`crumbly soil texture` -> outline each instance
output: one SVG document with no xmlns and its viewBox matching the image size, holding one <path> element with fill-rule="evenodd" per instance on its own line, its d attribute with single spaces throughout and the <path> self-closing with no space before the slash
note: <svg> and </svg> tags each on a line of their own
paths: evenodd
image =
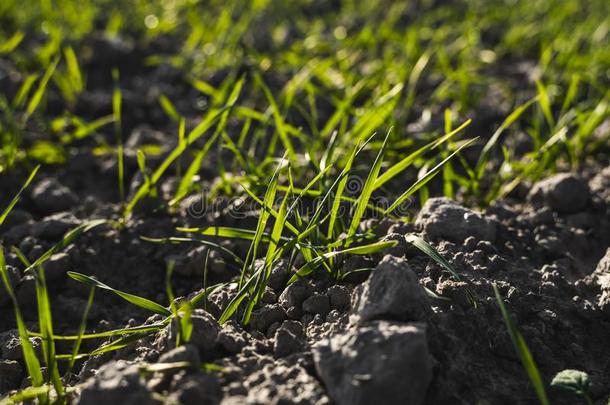
<svg viewBox="0 0 610 405">
<path fill-rule="evenodd" d="M 445 198 L 431 197 L 410 223 L 367 221 L 381 237 L 399 243 L 381 254 L 346 260 L 343 270 L 370 269 L 338 283 L 319 273 L 286 286 L 293 271 L 286 261 L 275 264 L 265 295 L 246 326 L 232 319 L 220 325 L 217 319 L 236 292 L 230 284 L 217 290 L 193 312 L 190 343 L 176 347 L 176 324 L 150 334 L 143 333 L 120 350 L 78 360 L 69 376 L 71 401 L 76 404 L 314 404 L 536 404 L 536 396 L 511 341 L 493 290 L 494 283 L 528 346 L 547 385 L 556 373 L 567 368 L 586 371 L 592 380 L 591 397 L 595 404 L 606 404 L 610 393 L 610 167 L 607 162 L 588 162 L 577 172 L 564 172 L 520 188 L 508 198 L 479 211 Z M 256 216 L 239 219 L 210 215 L 193 215 L 197 210 L 185 203 L 175 214 L 146 209 L 146 200 L 123 228 L 102 225 L 86 233 L 45 263 L 56 335 L 77 335 L 90 288 L 67 277 L 68 269 L 89 275 L 116 289 L 166 304 L 165 272 L 169 261 L 176 263 L 172 281 L 176 297 L 191 297 L 203 289 L 203 262 L 208 261 L 207 285 L 235 281 L 239 270 L 223 253 L 193 244 L 158 244 L 142 239 L 175 236 L 177 226 L 234 225 L 254 229 Z M 22 312 L 31 330 L 38 330 L 34 280 L 10 246 L 17 246 L 31 262 L 60 240 L 64 233 L 86 220 L 118 216 L 114 159 L 77 151 L 64 166 L 42 171 L 0 229 L 9 271 Z M 97 289 L 87 322 L 87 333 L 158 324 L 164 317 L 146 312 L 107 290 Z M 29 384 L 10 301 L 3 292 L 0 296 L 0 392 L 2 396 Z M 125 125 L 131 135 L 126 143 L 126 174 L 139 186 L 134 148 L 160 138 L 153 112 L 134 104 Z M 458 272 L 459 279 L 406 241 L 414 235 L 424 238 Z M 0 181 L 3 204 L 21 187 L 24 178 L 4 176 Z M 572 404 L 579 399 L 549 387 L 548 394 L 553 404 Z M 247 254 L 248 243 L 222 240 L 222 245 L 242 258 Z M 106 339 L 86 339 L 80 350 L 87 353 L 104 343 Z M 57 340 L 57 353 L 70 353 L 73 342 Z M 170 181 L 159 186 L 160 199 L 176 185 Z M 90 104 L 108 105 L 90 93 Z M 32 338 L 35 348 L 40 348 L 39 338 Z"/>
</svg>

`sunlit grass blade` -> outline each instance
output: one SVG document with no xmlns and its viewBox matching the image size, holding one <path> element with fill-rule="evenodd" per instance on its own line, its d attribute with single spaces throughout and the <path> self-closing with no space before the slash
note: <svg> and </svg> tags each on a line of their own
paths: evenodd
<svg viewBox="0 0 610 405">
<path fill-rule="evenodd" d="M 354 211 L 348 231 L 348 236 L 355 234 L 359 226 L 371 196 L 374 190 L 374 185 L 379 175 L 389 137 L 393 129 L 390 129 L 387 134 L 377 155 L 370 170 L 361 192 L 357 200 Z"/>
<path fill-rule="evenodd" d="M 457 128 L 449 132 L 440 138 L 429 143 L 410 154 L 384 172 L 381 176 L 379 176 L 374 185 L 374 189 L 378 189 L 380 187 L 410 166 L 425 153 L 430 150 L 436 148 L 447 141 L 468 126 L 473 121 L 469 119 Z"/>
<path fill-rule="evenodd" d="M 438 264 L 450 273 L 457 281 L 461 281 L 461 277 L 453 267 L 438 253 L 436 249 L 429 244 L 421 237 L 413 234 L 408 234 L 404 236 L 407 243 L 411 244 L 424 253 L 432 259 Z"/>
<path fill-rule="evenodd" d="M 205 134 L 221 117 L 224 112 L 233 108 L 241 92 L 245 78 L 241 77 L 235 84 L 223 108 L 217 109 L 212 109 L 205 115 L 203 119 L 186 137 L 186 141 L 178 144 L 176 148 L 168 155 L 154 172 L 151 177 L 151 185 L 142 184 L 126 207 L 122 216 L 126 217 L 131 213 L 138 202 L 150 191 L 150 187 L 156 185 L 166 171 L 173 162 L 184 153 L 188 146 Z"/>
<path fill-rule="evenodd" d="M 382 241 L 360 246 L 339 250 L 324 253 L 313 260 L 308 262 L 304 265 L 292 276 L 288 282 L 290 284 L 296 281 L 300 278 L 307 276 L 317 268 L 325 261 L 342 254 L 349 255 L 366 255 L 376 253 L 388 248 L 395 246 L 398 242 L 393 240 L 389 241 Z"/>
<path fill-rule="evenodd" d="M 90 290 L 86 305 L 84 310 L 79 328 L 79 331 L 71 353 L 72 356 L 69 361 L 68 368 L 66 375 L 70 373 L 74 366 L 84 336 L 85 336 L 87 320 L 90 310 L 92 306 L 95 294 L 95 288 L 93 285 Z M 57 337 L 54 338 L 57 340 Z"/>
<path fill-rule="evenodd" d="M 19 201 L 23 192 L 30 184 L 36 175 L 41 165 L 37 165 L 32 171 L 23 185 L 18 192 L 13 198 L 9 204 L 5 209 L 0 216 L 0 225 L 2 225 L 6 218 L 10 213 L 14 207 Z"/>
<path fill-rule="evenodd" d="M 534 388 L 539 401 L 543 405 L 548 405 L 549 401 L 545 389 L 544 384 L 541 377 L 535 362 L 526 343 L 505 306 L 497 286 L 494 282 L 492 285 L 497 302 L 499 306 L 512 342 L 516 351 L 532 385 Z"/>
<path fill-rule="evenodd" d="M 537 97 L 532 98 L 515 109 L 503 122 L 489 139 L 483 148 L 475 167 L 475 172 L 478 179 L 481 179 L 484 173 L 485 168 L 492 150 L 503 132 L 511 125 L 532 105 L 538 100 L 538 95 Z"/>
<path fill-rule="evenodd" d="M 255 75 L 255 80 L 258 86 L 260 86 L 270 106 L 276 128 L 278 134 L 287 153 L 287 156 L 290 161 L 294 161 L 295 157 L 295 150 L 286 129 L 285 124 L 278 106 L 277 103 L 270 90 L 259 75 Z"/>
<path fill-rule="evenodd" d="M 172 119 L 173 121 L 178 122 L 180 121 L 181 117 L 180 113 L 179 113 L 174 105 L 168 97 L 163 94 L 159 96 L 158 101 L 160 105 L 168 117 Z"/>
<path fill-rule="evenodd" d="M 55 388 L 59 403 L 65 403 L 63 382 L 62 382 L 55 356 L 56 354 L 50 301 L 47 286 L 44 267 L 40 266 L 36 270 L 35 279 L 39 326 L 41 335 L 41 342 L 42 350 L 50 380 Z"/>
<path fill-rule="evenodd" d="M 92 277 L 76 272 L 69 271 L 68 276 L 75 280 L 85 284 L 110 291 L 132 304 L 146 310 L 163 315 L 168 316 L 172 315 L 171 311 L 165 307 L 151 300 L 118 290 L 107 285 L 99 281 Z"/>
<path fill-rule="evenodd" d="M 35 268 L 37 268 L 45 262 L 54 254 L 59 252 L 70 244 L 82 234 L 91 230 L 101 225 L 109 223 L 109 221 L 101 219 L 99 220 L 94 220 L 88 221 L 67 232 L 59 242 L 54 245 L 44 253 L 23 271 L 28 272 Z"/>
<path fill-rule="evenodd" d="M 56 57 L 49 65 L 46 70 L 40 81 L 36 90 L 28 103 L 23 120 L 24 123 L 28 121 L 29 117 L 35 112 L 39 105 L 46 91 L 48 83 L 52 76 L 56 68 L 59 61 L 59 57 Z"/>
<path fill-rule="evenodd" d="M 474 138 L 465 142 L 452 153 L 444 159 L 438 164 L 424 175 L 424 176 L 420 178 L 413 184 L 402 194 L 398 197 L 395 201 L 385 212 L 389 214 L 397 208 L 414 193 L 426 184 L 442 169 L 443 165 L 451 159 L 455 155 L 461 150 L 473 143 L 477 138 Z"/>
<path fill-rule="evenodd" d="M 5 260 L 4 252 L 2 247 L 0 247 L 0 273 L 5 289 L 13 304 L 15 316 L 20 342 L 24 357 L 24 361 L 33 386 L 38 387 L 44 385 L 44 378 L 41 369 L 40 363 L 32 344 L 29 339 L 29 335 L 19 307 L 15 293 L 11 284 Z M 38 397 L 42 403 L 46 403 L 46 396 L 44 392 L 41 392 Z"/>
<path fill-rule="evenodd" d="M 122 130 L 122 92 L 120 86 L 119 70 L 115 68 L 112 72 L 113 79 L 112 106 L 114 127 L 115 131 L 116 150 L 117 176 L 120 202 L 123 203 L 125 199 L 124 159 L 124 150 Z"/>
</svg>

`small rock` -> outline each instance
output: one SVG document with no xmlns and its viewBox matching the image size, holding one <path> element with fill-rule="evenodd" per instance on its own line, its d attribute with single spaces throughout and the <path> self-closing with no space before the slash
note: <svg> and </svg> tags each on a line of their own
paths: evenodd
<svg viewBox="0 0 610 405">
<path fill-rule="evenodd" d="M 579 211 L 585 207 L 590 198 L 590 192 L 587 183 L 572 173 L 560 173 L 538 182 L 533 186 L 528 195 L 528 199 L 531 203 L 539 205 L 544 204 L 561 213 L 574 213 Z"/>
<path fill-rule="evenodd" d="M 69 269 L 70 263 L 70 258 L 67 253 L 61 252 L 63 253 L 57 253 L 51 256 L 44 264 L 45 274 L 48 280 L 51 281 L 61 279 L 66 273 Z"/>
<path fill-rule="evenodd" d="M 383 321 L 377 321 L 368 325 L 350 330 L 342 334 L 335 335 L 313 347 L 313 352 L 315 367 L 331 398 L 339 405 L 362 405 L 375 403 L 393 405 L 418 405 L 423 403 L 432 375 L 432 363 L 428 351 L 425 329 L 421 324 L 402 324 Z"/>
<path fill-rule="evenodd" d="M 184 405 L 215 405 L 219 404 L 222 393 L 217 377 L 213 374 L 201 373 L 191 375 L 187 375 L 177 374 L 174 379 L 171 389 L 172 393 L 167 403 L 174 403 Z"/>
<path fill-rule="evenodd" d="M 280 296 L 278 300 L 279 304 L 285 309 L 295 306 L 301 306 L 304 300 L 310 296 L 313 292 L 313 288 L 307 279 L 300 279 L 286 287 Z"/>
<path fill-rule="evenodd" d="M 443 197 L 440 198 L 430 198 L 421 210 L 416 218 L 415 225 L 419 228 L 423 230 L 424 234 L 433 239 L 441 238 L 445 238 L 451 241 L 460 243 L 464 241 L 467 237 L 472 236 L 480 240 L 487 240 L 493 242 L 496 236 L 496 224 L 479 213 L 463 207 L 456 202 Z"/>
<path fill-rule="evenodd" d="M 192 329 L 191 335 L 189 343 L 197 347 L 201 356 L 204 357 L 208 352 L 212 351 L 217 347 L 218 337 L 220 331 L 220 327 L 212 315 L 202 309 L 197 308 L 193 310 L 191 315 Z M 168 343 L 175 342 L 177 331 L 175 323 L 172 323 L 169 329 L 170 333 L 167 334 Z"/>
<path fill-rule="evenodd" d="M 253 329 L 261 332 L 265 333 L 273 323 L 277 322 L 281 322 L 286 319 L 286 314 L 283 308 L 276 304 L 268 304 L 252 312 L 250 322 Z"/>
<path fill-rule="evenodd" d="M 610 318 L 610 248 L 608 248 L 604 257 L 600 260 L 594 273 L 596 276 L 597 283 L 601 291 L 601 293 L 598 298 L 598 305 L 601 310 Z"/>
<path fill-rule="evenodd" d="M 279 327 L 275 333 L 273 350 L 276 357 L 283 357 L 302 351 L 304 348 L 304 342 L 302 338 L 302 326 L 299 322 L 291 321 L 287 321 Z M 300 331 L 297 326 L 295 329 L 294 324 L 300 324 Z"/>
<path fill-rule="evenodd" d="M 290 276 L 290 270 L 287 264 L 284 260 L 281 260 L 275 263 L 274 263 L 269 277 L 267 285 L 276 291 L 280 291 L 285 288 Z"/>
<path fill-rule="evenodd" d="M 278 362 L 271 362 L 246 378 L 243 384 L 247 390 L 247 397 L 227 402 L 223 400 L 222 404 L 296 404 L 328 405 L 329 402 L 319 382 L 302 367 L 298 365 L 287 366 Z"/>
<path fill-rule="evenodd" d="M 32 235 L 38 238 L 49 240 L 57 240 L 64 236 L 64 234 L 74 227 L 78 225 L 79 221 L 71 214 L 65 213 L 61 213 L 53 215 L 44 218 L 40 221 L 33 224 L 30 231 Z"/>
<path fill-rule="evenodd" d="M 223 326 L 218 336 L 218 343 L 226 350 L 231 353 L 237 353 L 241 351 L 247 344 L 249 338 L 247 333 L 242 330 L 240 325 L 236 321 L 228 320 Z"/>
<path fill-rule="evenodd" d="M 7 360 L 21 361 L 23 358 L 23 353 L 19 336 L 17 329 L 13 329 L 0 333 L 0 342 L 1 358 Z M 30 341 L 35 351 L 39 354 L 40 350 L 40 338 L 34 337 L 30 337 Z"/>
<path fill-rule="evenodd" d="M 189 362 L 194 369 L 198 369 L 201 363 L 197 347 L 191 344 L 186 344 L 175 348 L 161 355 L 158 362 L 161 363 Z"/>
<path fill-rule="evenodd" d="M 53 178 L 48 178 L 41 181 L 32 189 L 31 196 L 32 201 L 41 212 L 47 214 L 68 210 L 78 203 L 78 198 L 70 189 L 63 185 Z"/>
<path fill-rule="evenodd" d="M 141 377 L 137 366 L 122 360 L 108 362 L 102 366 L 94 377 L 88 380 L 83 387 L 80 397 L 76 403 L 79 405 L 92 405 L 114 403 L 128 405 L 142 405 L 155 404 L 151 393 L 147 387 L 143 378 Z"/>
<path fill-rule="evenodd" d="M 339 310 L 347 310 L 350 306 L 351 299 L 350 292 L 348 288 L 342 285 L 333 285 L 328 289 L 327 294 L 330 300 L 331 308 Z"/>
<path fill-rule="evenodd" d="M 386 255 L 369 277 L 365 284 L 356 310 L 361 322 L 379 319 L 386 319 L 402 321 L 414 321 L 426 319 L 429 310 L 429 306 L 425 292 L 421 286 L 416 275 L 404 259 Z"/>
<path fill-rule="evenodd" d="M 328 296 L 324 294 L 315 294 L 304 300 L 302 305 L 303 311 L 308 313 L 319 314 L 323 316 L 326 316 L 330 310 L 330 301 Z"/>
<path fill-rule="evenodd" d="M 11 360 L 0 360 L 0 396 L 7 392 L 11 390 L 19 388 L 22 378 L 23 371 L 20 365 L 17 361 Z"/>
</svg>

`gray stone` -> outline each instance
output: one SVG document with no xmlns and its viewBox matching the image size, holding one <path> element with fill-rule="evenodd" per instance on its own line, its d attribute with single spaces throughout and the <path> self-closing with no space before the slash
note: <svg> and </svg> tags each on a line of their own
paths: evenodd
<svg viewBox="0 0 610 405">
<path fill-rule="evenodd" d="M 528 195 L 528 200 L 534 204 L 541 205 L 547 205 L 556 211 L 563 213 L 574 213 L 579 211 L 586 206 L 590 198 L 590 191 L 586 182 L 572 173 L 560 173 L 538 182 L 533 186 Z"/>
<path fill-rule="evenodd" d="M 60 213 L 43 218 L 41 221 L 34 223 L 31 227 L 30 231 L 32 235 L 38 238 L 54 241 L 64 236 L 65 233 L 79 224 L 79 222 L 72 214 L 64 213 Z"/>
<path fill-rule="evenodd" d="M 303 337 L 302 326 L 300 322 L 292 321 L 286 321 L 279 327 L 275 333 L 273 350 L 276 357 L 284 357 L 301 351 L 304 349 L 305 345 Z"/>
<path fill-rule="evenodd" d="M 286 404 L 303 405 L 309 404 L 316 405 L 328 405 L 329 402 L 319 382 L 313 377 L 302 367 L 298 365 L 288 366 L 281 362 L 274 362 L 267 364 L 246 378 L 243 384 L 246 389 L 246 398 L 233 402 L 223 400 L 222 404 L 232 403 L 251 404 L 265 404 L 282 405 Z"/>
<path fill-rule="evenodd" d="M 199 349 L 200 355 L 204 356 L 204 354 L 217 348 L 218 338 L 220 331 L 220 327 L 212 315 L 202 309 L 197 308 L 193 310 L 191 315 L 192 329 L 191 335 L 189 343 L 195 346 Z M 177 328 L 173 322 L 169 329 L 170 333 L 168 333 L 167 338 L 170 344 L 176 341 Z"/>
<path fill-rule="evenodd" d="M 480 240 L 487 240 L 493 242 L 496 236 L 496 227 L 495 223 L 479 213 L 466 208 L 460 205 L 456 202 L 446 198 L 443 197 L 439 198 L 430 198 L 426 203 L 417 216 L 415 223 L 418 228 L 422 229 L 426 236 L 433 239 L 444 238 L 454 242 L 462 243 L 467 237 L 472 236 Z"/>
<path fill-rule="evenodd" d="M 90 379 L 85 383 L 80 396 L 75 404 L 82 405 L 114 404 L 133 405 L 150 405 L 155 404 L 151 393 L 147 387 L 144 380 L 140 375 L 137 365 L 131 364 L 125 361 L 119 360 L 107 363 L 102 366 L 94 377 Z"/>
<path fill-rule="evenodd" d="M 0 360 L 0 396 L 9 391 L 15 389 L 19 388 L 22 378 L 23 371 L 22 368 L 18 362 L 13 360 Z"/>
<path fill-rule="evenodd" d="M 379 319 L 385 319 L 403 321 L 417 321 L 425 319 L 429 310 L 429 305 L 425 292 L 416 275 L 404 259 L 386 255 L 383 259 L 371 273 L 363 288 L 356 310 L 361 322 Z"/>
<path fill-rule="evenodd" d="M 331 308 L 339 310 L 345 310 L 349 308 L 351 300 L 350 292 L 348 288 L 342 285 L 335 285 L 328 288 L 327 295 L 329 296 Z"/>
<path fill-rule="evenodd" d="M 300 279 L 286 287 L 280 296 L 278 300 L 279 304 L 285 309 L 295 306 L 300 307 L 304 300 L 310 296 L 313 292 L 313 288 L 307 279 Z"/>
<path fill-rule="evenodd" d="M 57 253 L 51 256 L 44 264 L 45 274 L 47 279 L 51 281 L 61 279 L 66 273 L 69 269 L 70 263 L 70 258 L 67 253 L 61 252 L 63 253 Z"/>
<path fill-rule="evenodd" d="M 177 374 L 174 379 L 171 389 L 172 393 L 166 403 L 171 404 L 173 403 L 183 405 L 215 405 L 219 403 L 222 393 L 217 377 L 213 374 L 209 373 L 199 373 L 192 375 L 187 375 Z"/>
<path fill-rule="evenodd" d="M 286 287 L 286 284 L 290 277 L 290 270 L 287 264 L 284 260 L 281 260 L 275 263 L 274 262 L 268 281 L 267 285 L 276 291 L 280 291 Z"/>
<path fill-rule="evenodd" d="M 230 320 L 223 324 L 221 331 L 218 336 L 218 343 L 226 350 L 231 353 L 238 353 L 247 345 L 249 338 L 248 334 L 244 332 L 240 325 L 234 321 Z"/>
<path fill-rule="evenodd" d="M 68 210 L 78 203 L 78 198 L 70 189 L 63 185 L 53 178 L 48 178 L 41 181 L 32 189 L 31 196 L 32 201 L 41 212 L 47 214 Z"/>
<path fill-rule="evenodd" d="M 175 348 L 161 355 L 158 361 L 160 363 L 166 363 L 187 362 L 191 364 L 192 368 L 198 369 L 201 363 L 200 359 L 198 349 L 197 347 L 191 344 L 186 344 Z"/>
<path fill-rule="evenodd" d="M 281 322 L 286 319 L 286 314 L 283 308 L 276 304 L 268 304 L 252 312 L 250 322 L 253 329 L 261 332 L 266 333 L 269 328 L 272 324 L 277 322 Z"/>
<path fill-rule="evenodd" d="M 608 248 L 603 258 L 600 260 L 594 273 L 596 277 L 597 283 L 601 291 L 601 293 L 598 298 L 598 305 L 601 310 L 610 318 L 610 248 Z"/>
<path fill-rule="evenodd" d="M 330 310 L 330 301 L 328 296 L 324 294 L 314 294 L 303 301 L 302 308 L 304 312 L 308 313 L 319 314 L 323 316 L 326 316 Z"/>
<path fill-rule="evenodd" d="M 342 334 L 335 335 L 313 347 L 313 352 L 315 367 L 331 398 L 339 405 L 358 405 L 375 404 L 398 405 L 418 405 L 423 403 L 432 375 L 432 363 L 428 351 L 425 329 L 421 324 L 402 324 L 383 321 L 378 321 L 365 326 L 350 330 Z"/>
</svg>

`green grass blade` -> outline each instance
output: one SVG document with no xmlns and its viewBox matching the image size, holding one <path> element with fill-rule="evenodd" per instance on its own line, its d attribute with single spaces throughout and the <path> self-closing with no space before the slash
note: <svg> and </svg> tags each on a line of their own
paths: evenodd
<svg viewBox="0 0 610 405">
<path fill-rule="evenodd" d="M 57 253 L 66 247 L 82 234 L 91 230 L 98 226 L 108 223 L 110 221 L 101 219 L 99 220 L 94 220 L 88 221 L 67 232 L 63 237 L 62 240 L 55 244 L 25 269 L 24 272 L 28 272 L 35 268 L 37 268 L 49 259 L 53 254 Z"/>
<path fill-rule="evenodd" d="M 24 190 L 29 186 L 36 175 L 40 167 L 40 164 L 33 169 L 28 178 L 24 184 L 13 198 L 9 204 L 5 209 L 0 216 L 0 225 L 2 225 L 6 218 L 10 213 L 14 207 L 19 201 Z"/>
<path fill-rule="evenodd" d="M 505 306 L 496 284 L 492 284 L 492 285 L 497 302 L 499 306 L 507 328 L 515 349 L 526 372 L 535 390 L 540 403 L 543 405 L 549 405 L 549 401 L 540 374 L 525 340 L 517 328 L 508 311 Z"/>
<path fill-rule="evenodd" d="M 110 291 L 122 298 L 128 302 L 134 305 L 152 312 L 167 316 L 171 316 L 172 312 L 165 307 L 151 300 L 128 293 L 115 289 L 99 281 L 92 277 L 76 272 L 69 271 L 68 276 L 75 280 L 85 284 Z"/>
<path fill-rule="evenodd" d="M 41 335 L 41 342 L 42 350 L 50 380 L 54 387 L 60 403 L 65 403 L 63 383 L 60 376 L 55 356 L 56 355 L 50 299 L 48 293 L 44 268 L 40 266 L 36 270 L 35 279 L 39 326 Z"/>
<path fill-rule="evenodd" d="M 276 101 L 271 92 L 264 82 L 260 75 L 255 75 L 255 80 L 258 86 L 260 86 L 270 106 L 277 132 L 282 142 L 287 153 L 287 155 L 290 161 L 294 161 L 296 154 L 287 131 L 285 123 L 283 119 Z"/>
<path fill-rule="evenodd" d="M 398 242 L 394 240 L 389 241 L 381 241 L 365 245 L 325 253 L 308 262 L 304 265 L 292 276 L 288 282 L 290 284 L 296 281 L 300 278 L 305 277 L 325 262 L 325 261 L 342 254 L 351 255 L 366 255 L 376 253 L 385 249 L 395 246 Z"/>
<path fill-rule="evenodd" d="M 395 200 L 395 202 L 386 210 L 386 214 L 389 214 L 397 208 L 408 198 L 414 193 L 426 184 L 442 169 L 443 165 L 451 159 L 455 155 L 461 150 L 473 143 L 477 138 L 472 139 L 464 143 L 452 153 L 424 175 L 424 176 L 420 178 Z"/>
<path fill-rule="evenodd" d="M 348 232 L 348 236 L 354 235 L 357 231 L 371 196 L 374 190 L 374 185 L 380 172 L 388 140 L 392 130 L 391 128 L 387 134 L 371 168 L 357 201 Z"/>
<path fill-rule="evenodd" d="M 71 353 L 71 357 L 69 361 L 68 370 L 65 375 L 68 375 L 73 368 L 78 355 L 83 338 L 85 335 L 87 320 L 90 310 L 92 306 L 95 293 L 95 288 L 96 287 L 92 286 L 89 294 L 85 308 L 83 312 L 78 334 Z M 57 340 L 57 337 L 54 338 Z"/>
<path fill-rule="evenodd" d="M 425 153 L 430 150 L 436 148 L 447 141 L 468 126 L 472 121 L 470 118 L 457 128 L 449 132 L 440 138 L 427 144 L 404 158 L 399 162 L 395 164 L 383 173 L 376 181 L 374 185 L 375 190 L 382 186 L 387 182 L 410 166 Z"/>
<path fill-rule="evenodd" d="M 12 286 L 10 280 L 5 260 L 4 252 L 2 247 L 0 247 L 0 273 L 5 289 L 13 304 L 14 308 L 16 322 L 19 336 L 24 357 L 24 361 L 29 375 L 32 381 L 32 385 L 36 387 L 44 385 L 44 380 L 41 369 L 40 364 L 33 347 L 24 321 Z M 38 396 L 42 403 L 46 402 L 46 395 Z"/>
<path fill-rule="evenodd" d="M 56 68 L 59 61 L 59 57 L 56 57 L 51 63 L 46 70 L 39 83 L 37 88 L 29 102 L 26 108 L 26 111 L 24 117 L 24 122 L 27 122 L 29 118 L 35 111 L 38 107 L 43 97 L 47 87 L 48 83 L 52 76 Z"/>
<path fill-rule="evenodd" d="M 408 234 L 404 236 L 407 243 L 411 244 L 435 261 L 438 264 L 450 273 L 457 281 L 461 281 L 461 278 L 457 272 L 437 251 L 434 247 L 427 243 L 424 239 L 419 236 L 412 234 Z"/>
<path fill-rule="evenodd" d="M 489 139 L 483 148 L 475 167 L 475 172 L 478 179 L 481 179 L 484 173 L 485 167 L 493 148 L 499 139 L 500 135 L 511 125 L 532 105 L 538 100 L 538 95 L 537 97 L 532 98 L 515 109 L 503 122 L 500 126 Z"/>
</svg>

